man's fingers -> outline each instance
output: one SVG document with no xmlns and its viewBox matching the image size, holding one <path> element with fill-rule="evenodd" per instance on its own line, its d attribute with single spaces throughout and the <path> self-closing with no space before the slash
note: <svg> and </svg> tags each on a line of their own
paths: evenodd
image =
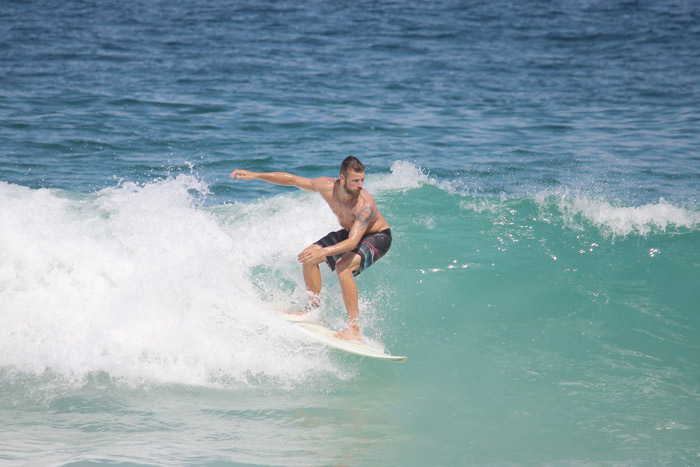
<svg viewBox="0 0 700 467">
<path fill-rule="evenodd" d="M 303 263 L 312 259 L 313 257 L 313 253 L 307 250 L 303 250 L 298 256 L 298 261 L 302 263 Z"/>
<path fill-rule="evenodd" d="M 235 179 L 246 179 L 248 174 L 247 172 L 239 169 L 237 169 L 232 172 L 229 176 L 230 178 Z"/>
</svg>

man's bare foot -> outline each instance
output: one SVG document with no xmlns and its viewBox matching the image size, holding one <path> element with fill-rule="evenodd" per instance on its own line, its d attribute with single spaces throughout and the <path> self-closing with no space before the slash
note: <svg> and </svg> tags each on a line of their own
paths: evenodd
<svg viewBox="0 0 700 467">
<path fill-rule="evenodd" d="M 287 314 L 295 316 L 305 316 L 312 310 L 308 309 L 303 309 L 305 310 L 294 312 L 288 312 Z"/>
<path fill-rule="evenodd" d="M 291 321 L 300 322 L 304 322 L 316 319 L 318 316 L 319 307 L 315 307 L 311 305 L 300 311 L 290 312 L 285 312 L 285 316 L 287 320 Z"/>
<path fill-rule="evenodd" d="M 308 315 L 311 312 L 317 311 L 319 309 L 319 305 L 314 305 L 316 304 L 312 303 L 308 305 L 303 309 L 303 310 L 295 312 L 290 312 L 287 314 L 295 316 L 299 316 L 299 317 Z"/>
<path fill-rule="evenodd" d="M 334 337 L 345 340 L 352 341 L 361 341 L 361 334 L 359 330 L 360 329 L 348 328 L 335 334 Z"/>
</svg>

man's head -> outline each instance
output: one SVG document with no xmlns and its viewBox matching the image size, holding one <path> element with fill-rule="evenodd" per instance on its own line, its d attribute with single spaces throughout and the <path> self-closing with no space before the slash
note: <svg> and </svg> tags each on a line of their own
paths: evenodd
<svg viewBox="0 0 700 467">
<path fill-rule="evenodd" d="M 365 168 L 363 164 L 356 157 L 352 156 L 348 156 L 342 161 L 340 168 L 340 175 L 347 175 L 347 171 L 350 170 L 360 173 L 365 173 Z"/>
<path fill-rule="evenodd" d="M 355 156 L 349 156 L 341 163 L 340 172 L 340 179 L 346 192 L 347 193 L 355 197 L 359 196 L 364 180 L 365 167 Z"/>
</svg>

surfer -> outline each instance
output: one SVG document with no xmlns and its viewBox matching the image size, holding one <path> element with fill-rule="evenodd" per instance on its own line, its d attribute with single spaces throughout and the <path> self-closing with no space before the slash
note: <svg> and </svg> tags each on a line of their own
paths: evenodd
<svg viewBox="0 0 700 467">
<path fill-rule="evenodd" d="M 320 305 L 321 279 L 319 264 L 325 261 L 331 269 L 337 273 L 348 318 L 348 327 L 334 336 L 348 340 L 360 340 L 361 336 L 358 318 L 358 290 L 354 277 L 373 264 L 389 250 L 391 243 L 391 232 L 387 222 L 379 211 L 373 198 L 363 187 L 365 176 L 365 166 L 356 158 L 350 155 L 341 163 L 339 178 L 325 177 L 307 178 L 284 172 L 274 172 L 260 173 L 243 170 L 234 170 L 230 175 L 231 179 L 248 180 L 257 179 L 278 185 L 291 186 L 320 194 L 336 216 L 342 229 L 332 232 L 306 248 L 298 255 L 298 260 L 302 265 L 305 284 L 310 297 L 310 306 L 297 314 L 304 314 Z"/>
</svg>

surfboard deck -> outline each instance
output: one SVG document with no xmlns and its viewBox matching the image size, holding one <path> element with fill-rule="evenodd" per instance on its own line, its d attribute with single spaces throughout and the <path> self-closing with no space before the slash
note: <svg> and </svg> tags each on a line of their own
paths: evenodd
<svg viewBox="0 0 700 467">
<path fill-rule="evenodd" d="M 334 337 L 335 332 L 319 324 L 295 320 L 290 322 L 301 332 L 319 342 L 328 346 L 348 353 L 370 358 L 392 361 L 402 362 L 407 360 L 407 356 L 397 356 L 388 354 L 369 346 L 361 341 L 350 341 Z"/>
</svg>

